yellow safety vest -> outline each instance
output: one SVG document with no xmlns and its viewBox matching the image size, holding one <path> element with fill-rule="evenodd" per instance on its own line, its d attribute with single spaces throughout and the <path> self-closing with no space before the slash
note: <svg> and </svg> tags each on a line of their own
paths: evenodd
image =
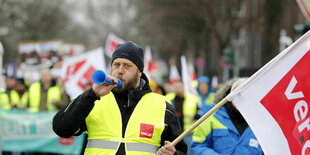
<svg viewBox="0 0 310 155">
<path fill-rule="evenodd" d="M 11 105 L 10 102 L 9 97 L 6 92 L 0 92 L 0 109 L 7 110 L 11 109 Z"/>
<path fill-rule="evenodd" d="M 41 86 L 40 82 L 36 82 L 32 84 L 29 89 L 29 101 L 30 109 L 28 109 L 32 112 L 37 112 L 39 111 L 40 103 L 41 95 L 40 97 L 41 91 Z M 53 105 L 52 102 L 54 100 L 58 102 L 61 101 L 61 94 L 60 90 L 58 86 L 55 86 L 48 88 L 47 95 L 47 107 L 49 111 L 52 110 L 57 110 L 56 106 Z"/>
<path fill-rule="evenodd" d="M 28 92 L 24 92 L 22 96 L 20 97 L 17 91 L 16 90 L 12 90 L 10 93 L 11 104 L 13 105 L 17 105 L 17 107 L 26 107 L 28 102 Z"/>
<path fill-rule="evenodd" d="M 94 107 L 86 119 L 86 123 L 88 131 L 88 143 L 84 154 L 116 154 L 117 151 L 121 143 L 125 143 L 125 150 L 127 155 L 136 155 L 155 154 L 161 144 L 161 135 L 165 127 L 164 121 L 166 105 L 164 96 L 154 93 L 149 93 L 143 96 L 136 106 L 128 122 L 124 137 L 122 137 L 122 117 L 117 103 L 113 93 L 110 93 L 100 98 L 102 99 L 96 101 Z"/>
<path fill-rule="evenodd" d="M 196 96 L 191 94 L 186 94 L 184 100 L 183 108 L 182 110 L 184 118 L 183 116 L 184 125 L 183 128 L 184 131 L 188 129 L 195 121 L 194 119 L 197 111 L 197 104 L 198 104 Z M 166 98 L 170 104 L 172 104 L 172 100 L 175 98 L 176 94 L 174 93 L 170 93 L 166 95 Z"/>
<path fill-rule="evenodd" d="M 209 105 L 215 105 L 214 101 L 215 97 L 215 93 L 210 93 L 208 97 L 204 102 L 204 104 Z"/>
</svg>

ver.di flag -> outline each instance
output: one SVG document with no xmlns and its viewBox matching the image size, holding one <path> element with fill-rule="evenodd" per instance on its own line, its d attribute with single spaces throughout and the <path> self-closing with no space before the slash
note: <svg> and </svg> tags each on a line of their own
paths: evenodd
<svg viewBox="0 0 310 155">
<path fill-rule="evenodd" d="M 98 48 L 91 51 L 71 57 L 65 59 L 62 66 L 62 70 L 61 75 L 64 80 L 65 84 L 65 87 L 68 94 L 71 98 L 75 98 L 85 90 L 87 85 L 90 83 L 92 83 L 92 79 L 91 79 L 93 72 L 97 70 L 101 70 L 106 71 L 104 55 L 103 54 L 103 48 Z"/>
<path fill-rule="evenodd" d="M 107 38 L 105 45 L 105 53 L 108 57 L 112 58 L 112 55 L 115 50 L 115 49 L 119 43 L 120 44 L 121 44 L 125 42 L 124 40 L 112 33 L 110 33 Z"/>
<path fill-rule="evenodd" d="M 309 116 L 310 98 L 310 31 L 303 36 L 269 62 L 245 82 L 239 86 L 236 90 L 229 94 L 226 98 L 234 103 L 246 120 L 256 136 L 265 154 L 270 155 L 287 155 L 291 154 L 296 155 L 310 155 L 310 120 Z"/>
</svg>

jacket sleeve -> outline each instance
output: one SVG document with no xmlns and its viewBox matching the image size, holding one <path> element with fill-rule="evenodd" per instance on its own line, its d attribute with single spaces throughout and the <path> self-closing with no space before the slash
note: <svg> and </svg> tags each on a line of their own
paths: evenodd
<svg viewBox="0 0 310 155">
<path fill-rule="evenodd" d="M 206 120 L 200 124 L 196 129 L 194 132 L 192 139 L 191 152 L 192 150 L 193 154 L 200 154 L 217 155 L 221 155 L 215 151 L 212 147 L 212 143 L 211 134 L 212 130 L 211 128 L 212 124 L 207 120 Z"/>
<path fill-rule="evenodd" d="M 173 106 L 167 102 L 166 103 L 165 122 L 166 127 L 165 128 L 161 137 L 162 141 L 161 143 L 162 147 L 164 145 L 164 141 L 169 141 L 171 142 L 177 138 L 182 132 L 178 118 L 176 114 L 176 112 Z M 182 139 L 175 147 L 176 151 L 176 155 L 186 155 L 187 153 L 187 146 Z"/>
<path fill-rule="evenodd" d="M 56 114 L 53 119 L 53 129 L 56 134 L 61 137 L 67 137 L 80 135 L 82 132 L 86 130 L 86 125 L 85 120 L 88 115 L 91 111 L 94 106 L 94 102 L 100 98 L 96 96 L 92 89 L 90 88 L 73 100 L 68 104 L 60 109 Z"/>
</svg>

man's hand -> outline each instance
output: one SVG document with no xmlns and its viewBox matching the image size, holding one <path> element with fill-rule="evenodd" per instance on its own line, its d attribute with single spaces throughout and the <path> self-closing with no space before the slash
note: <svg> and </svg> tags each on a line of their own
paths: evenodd
<svg viewBox="0 0 310 155">
<path fill-rule="evenodd" d="M 171 142 L 167 141 L 165 141 L 165 145 L 160 148 L 156 153 L 158 155 L 172 155 L 176 152 L 176 148 L 175 150 L 174 146 L 171 145 Z"/>
<path fill-rule="evenodd" d="M 117 79 L 109 75 L 107 75 L 107 78 L 111 79 L 115 84 L 103 83 L 105 84 L 98 85 L 94 83 L 92 86 L 92 88 L 98 98 L 99 97 L 104 96 L 110 92 L 113 88 L 117 86 L 117 82 L 119 81 L 115 80 Z"/>
</svg>

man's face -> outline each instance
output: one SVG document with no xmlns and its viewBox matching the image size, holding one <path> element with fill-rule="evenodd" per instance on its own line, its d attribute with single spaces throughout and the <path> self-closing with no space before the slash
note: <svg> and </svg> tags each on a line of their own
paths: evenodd
<svg viewBox="0 0 310 155">
<path fill-rule="evenodd" d="M 199 84 L 198 87 L 198 88 L 200 92 L 203 96 L 207 95 L 207 94 L 209 90 L 209 85 L 206 83 L 203 82 Z"/>
<path fill-rule="evenodd" d="M 140 78 L 142 74 L 134 63 L 127 59 L 123 58 L 116 58 L 113 62 L 112 64 L 111 75 L 119 79 L 123 82 L 123 87 L 119 89 L 115 88 L 114 89 L 115 91 L 120 92 L 138 87 L 140 83 Z"/>
<path fill-rule="evenodd" d="M 175 91 L 174 89 L 175 93 L 179 96 L 183 96 L 184 92 L 183 83 L 181 81 L 177 81 L 174 85 L 174 87 Z"/>
<path fill-rule="evenodd" d="M 43 83 L 49 83 L 52 79 L 51 74 L 49 69 L 45 69 L 41 70 L 41 79 Z"/>
</svg>

